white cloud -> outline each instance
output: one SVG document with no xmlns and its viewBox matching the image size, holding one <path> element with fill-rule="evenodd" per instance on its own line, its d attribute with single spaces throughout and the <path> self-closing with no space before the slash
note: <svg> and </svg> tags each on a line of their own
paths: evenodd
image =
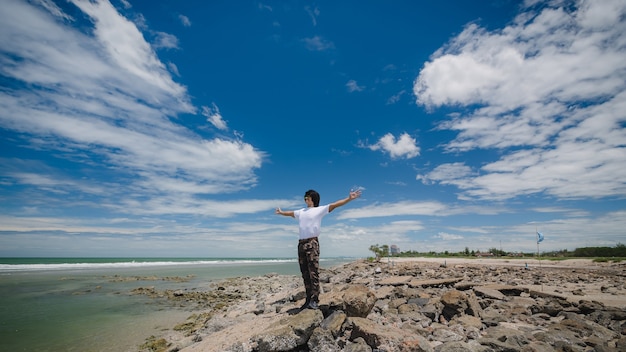
<svg viewBox="0 0 626 352">
<path fill-rule="evenodd" d="M 218 201 L 196 197 L 193 197 L 188 190 L 184 189 L 178 196 L 174 193 L 161 197 L 152 197 L 147 201 L 141 202 L 138 207 L 136 201 L 128 202 L 122 200 L 119 205 L 120 211 L 126 208 L 126 213 L 136 215 L 151 215 L 156 216 L 160 214 L 177 215 L 196 215 L 209 218 L 228 218 L 238 215 L 253 214 L 266 211 L 268 214 L 272 214 L 277 204 L 285 204 L 295 206 L 292 201 L 271 199 L 259 200 L 252 199 L 231 201 Z"/>
<path fill-rule="evenodd" d="M 172 62 L 168 62 L 167 64 L 167 68 L 168 66 L 170 72 L 174 73 L 176 76 L 180 76 L 180 74 L 177 65 Z"/>
<path fill-rule="evenodd" d="M 436 236 L 436 238 L 438 238 L 444 241 L 453 241 L 462 240 L 463 238 L 463 236 L 448 233 L 444 232 L 439 232 Z"/>
<path fill-rule="evenodd" d="M 84 44 L 90 46 L 91 51 L 80 52 L 76 54 L 92 56 L 97 53 L 106 54 L 103 58 L 98 57 L 98 61 L 109 58 L 110 62 L 102 62 L 107 65 L 114 65 L 124 74 L 153 86 L 155 90 L 160 90 L 164 93 L 187 99 L 185 88 L 173 81 L 156 55 L 135 24 L 123 17 L 113 8 L 109 2 L 91 2 L 75 0 L 74 4 L 82 10 L 93 21 L 95 37 L 87 37 L 67 27 L 58 27 L 45 17 L 40 19 L 51 26 L 55 26 L 54 32 L 62 31 Z M 29 43 L 46 44 L 41 38 L 29 38 Z M 65 41 L 55 38 L 57 43 L 65 48 L 69 45 L 66 38 Z M 32 35 L 38 29 L 34 28 L 27 31 Z M 66 57 L 67 60 L 76 61 L 76 58 Z M 51 34 L 44 37 L 52 36 Z"/>
<path fill-rule="evenodd" d="M 262 10 L 267 10 L 271 12 L 273 11 L 273 7 L 272 7 L 269 5 L 263 3 L 259 3 L 258 6 L 259 9 Z"/>
<path fill-rule="evenodd" d="M 356 91 L 358 92 L 363 91 L 365 87 L 363 86 L 359 86 L 357 82 L 354 80 L 349 80 L 346 84 L 348 91 L 349 92 L 351 93 Z"/>
<path fill-rule="evenodd" d="M 228 211 L 252 213 L 267 210 L 267 216 L 255 221 L 230 221 L 216 216 L 204 221 L 198 216 L 187 222 L 181 216 L 174 221 L 159 214 L 152 216 L 149 212 L 140 217 L 89 219 L 69 217 L 58 218 L 50 217 L 0 215 L 0 230 L 5 233 L 0 239 L 0 256 L 19 253 L 56 253 L 60 255 L 81 254 L 84 248 L 93 248 L 92 255 L 112 255 L 121 249 L 128 250 L 128 254 L 146 253 L 145 241 L 140 240 L 147 234 L 150 238 L 150 253 L 168 254 L 174 256 L 235 256 L 244 254 L 264 256 L 295 256 L 297 240 L 297 222 L 292 219 L 275 216 L 268 207 L 275 204 L 296 205 L 296 200 L 252 200 L 249 204 L 243 201 L 229 203 L 221 215 L 228 216 Z M 348 222 L 334 216 L 326 218 L 321 237 L 322 256 L 369 256 L 369 245 L 378 244 L 398 245 L 402 251 L 415 250 L 422 252 L 462 251 L 466 247 L 472 250 L 484 250 L 501 247 L 506 251 L 534 252 L 536 248 L 536 227 L 545 235 L 541 250 L 559 250 L 599 245 L 614 246 L 623 241 L 621 231 L 626 225 L 626 213 L 622 211 L 610 212 L 597 217 L 557 218 L 541 222 L 524 222 L 501 226 L 492 225 L 479 227 L 457 226 L 451 219 L 444 222 L 428 220 L 428 215 L 419 220 L 411 219 L 412 214 L 429 214 L 425 210 L 399 212 L 407 215 L 408 219 L 366 225 L 367 219 L 358 219 Z M 411 204 L 380 204 L 379 211 L 390 207 L 406 209 Z M 204 210 L 221 212 L 220 203 L 210 202 Z M 422 207 L 438 209 L 435 203 L 432 207 L 424 203 Z M 360 210 L 345 208 L 338 215 L 350 210 Z M 497 222 L 498 215 L 492 219 Z"/>
<path fill-rule="evenodd" d="M 255 170 L 261 166 L 264 154 L 243 141 L 218 138 L 206 139 L 177 123 L 175 118 L 180 114 L 195 114 L 197 109 L 191 103 L 186 88 L 175 81 L 136 26 L 118 13 L 109 2 L 75 1 L 93 23 L 93 31 L 79 31 L 57 21 L 59 14 L 53 16 L 25 2 L 8 0 L 0 12 L 1 74 L 21 84 L 4 87 L 0 95 L 0 125 L 19 134 L 31 148 L 53 150 L 55 158 L 82 164 L 75 172 L 85 172 L 84 178 L 93 180 L 92 174 L 107 174 L 107 191 L 111 201 L 123 193 L 125 199 L 148 203 L 150 197 L 167 197 L 169 191 L 213 194 L 249 188 L 256 184 Z M 47 180 L 69 194 L 68 202 L 83 195 L 98 195 L 96 188 L 88 189 L 82 182 L 69 183 L 62 169 L 26 170 L 20 176 L 14 172 L 12 182 L 35 185 L 40 180 Z M 225 126 L 224 120 L 213 119 L 218 126 Z M 44 182 L 37 187 L 46 187 Z M 105 198 L 102 203 L 110 202 Z"/>
<path fill-rule="evenodd" d="M 391 105 L 397 103 L 402 97 L 407 92 L 405 90 L 401 90 L 401 91 L 387 99 L 386 105 Z"/>
<path fill-rule="evenodd" d="M 192 23 L 188 17 L 181 14 L 178 17 L 180 21 L 183 25 L 185 27 L 190 27 Z"/>
<path fill-rule="evenodd" d="M 561 8 L 547 8 L 529 20 L 527 14 L 520 15 L 513 24 L 498 32 L 489 32 L 472 23 L 445 47 L 436 53 L 431 61 L 425 64 L 415 84 L 415 93 L 420 104 L 435 106 L 446 104 L 464 104 L 485 103 L 508 110 L 514 109 L 537 101 L 542 102 L 553 100 L 569 101 L 583 98 L 592 99 L 614 94 L 624 83 L 613 74 L 625 68 L 622 50 L 624 22 L 609 12 L 624 13 L 623 2 L 620 9 L 606 8 L 606 27 L 600 28 L 586 25 L 584 20 L 589 10 L 604 6 L 597 2 L 571 13 Z"/>
<path fill-rule="evenodd" d="M 43 7 L 52 14 L 56 16 L 65 20 L 73 21 L 74 19 L 69 15 L 65 13 L 51 0 L 36 0 L 32 2 L 37 3 Z"/>
<path fill-rule="evenodd" d="M 443 164 L 439 165 L 434 169 L 426 175 L 417 175 L 416 179 L 421 181 L 426 184 L 433 180 L 444 183 L 453 181 L 460 182 L 465 179 L 472 174 L 471 168 L 466 165 L 462 163 L 452 163 L 448 164 Z"/>
<path fill-rule="evenodd" d="M 401 134 L 397 139 L 390 133 L 388 133 L 380 138 L 376 144 L 369 146 L 369 149 L 374 151 L 381 150 L 389 154 L 393 158 L 404 158 L 409 159 L 420 155 L 420 149 L 416 144 L 416 140 L 407 133 Z"/>
<path fill-rule="evenodd" d="M 156 32 L 153 46 L 158 49 L 160 48 L 173 49 L 177 49 L 178 47 L 178 38 L 175 36 L 171 34 L 163 32 Z"/>
<path fill-rule="evenodd" d="M 448 152 L 461 153 L 477 149 L 498 149 L 501 158 L 479 166 L 463 161 L 463 174 L 442 173 L 438 167 L 428 175 L 418 175 L 418 179 L 454 185 L 464 191 L 464 196 L 492 199 L 506 199 L 525 194 L 545 193 L 560 198 L 626 196 L 626 169 L 618 166 L 626 164 L 623 142 L 626 138 L 626 22 L 626 2 L 615 1 L 577 2 L 578 8 L 543 7 L 536 13 L 530 11 L 519 15 L 511 24 L 501 30 L 490 32 L 474 24 L 468 25 L 463 32 L 434 54 L 431 60 L 425 64 L 415 82 L 414 91 L 418 103 L 431 109 L 444 105 L 471 107 L 467 111 L 439 124 L 438 129 L 457 131 L 458 135 L 444 147 Z"/>
<path fill-rule="evenodd" d="M 320 12 L 320 10 L 315 6 L 316 7 L 305 6 L 305 9 L 311 18 L 314 27 L 315 26 L 317 25 L 317 17 L 319 16 Z"/>
<path fill-rule="evenodd" d="M 485 228 L 479 227 L 460 227 L 452 226 L 447 228 L 451 229 L 450 230 L 462 232 L 471 233 L 488 234 L 489 232 L 490 231 Z"/>
<path fill-rule="evenodd" d="M 223 119 L 218 107 L 213 103 L 211 108 L 204 106 L 202 108 L 202 113 L 212 125 L 220 130 L 227 130 L 228 128 L 226 123 Z"/>
<path fill-rule="evenodd" d="M 310 38 L 305 38 L 302 40 L 305 44 L 306 48 L 311 51 L 325 51 L 334 48 L 334 44 L 332 42 L 325 39 L 319 36 L 315 36 Z"/>
<path fill-rule="evenodd" d="M 377 203 L 355 209 L 351 208 L 345 209 L 338 215 L 338 219 L 354 219 L 365 218 L 382 217 L 415 215 L 426 215 L 431 216 L 444 215 L 444 212 L 448 212 L 449 208 L 445 204 L 438 202 L 427 202 L 401 201 L 403 202 L 391 203 Z"/>
<path fill-rule="evenodd" d="M 350 219 L 359 219 L 385 217 L 427 216 L 436 216 L 434 217 L 471 214 L 478 215 L 495 215 L 512 212 L 505 207 L 496 205 L 492 206 L 477 206 L 473 205 L 457 206 L 436 201 L 401 201 L 392 203 L 375 203 L 359 208 L 351 208 L 343 209 L 337 218 L 341 220 Z"/>
</svg>

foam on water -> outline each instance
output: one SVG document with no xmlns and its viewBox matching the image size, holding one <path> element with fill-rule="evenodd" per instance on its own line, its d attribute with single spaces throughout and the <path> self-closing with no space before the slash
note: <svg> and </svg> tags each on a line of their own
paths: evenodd
<svg viewBox="0 0 626 352">
<path fill-rule="evenodd" d="M 48 263 L 26 264 L 0 264 L 0 273 L 20 271 L 37 271 L 60 270 L 95 269 L 135 268 L 167 266 L 219 265 L 256 264 L 268 264 L 272 263 L 276 264 L 283 263 L 297 262 L 297 259 L 225 259 L 221 260 L 202 260 L 180 261 L 139 261 L 117 262 L 89 263 Z"/>
</svg>

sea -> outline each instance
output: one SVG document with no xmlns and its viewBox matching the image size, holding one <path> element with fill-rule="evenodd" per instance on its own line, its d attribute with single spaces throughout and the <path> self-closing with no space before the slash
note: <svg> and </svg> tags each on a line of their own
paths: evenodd
<svg viewBox="0 0 626 352">
<path fill-rule="evenodd" d="M 184 321 L 194 313 L 189 307 L 181 307 L 166 301 L 131 294 L 132 290 L 139 287 L 153 287 L 157 290 L 174 289 L 206 290 L 212 282 L 228 278 L 260 276 L 271 273 L 283 275 L 300 275 L 297 258 L 0 258 L 0 351 L 86 351 L 137 352 L 149 336 L 160 336 L 165 331 Z M 323 268 L 330 268 L 350 262 L 357 258 L 322 258 L 319 265 Z M 159 278 L 181 277 L 187 279 L 183 283 Z"/>
</svg>

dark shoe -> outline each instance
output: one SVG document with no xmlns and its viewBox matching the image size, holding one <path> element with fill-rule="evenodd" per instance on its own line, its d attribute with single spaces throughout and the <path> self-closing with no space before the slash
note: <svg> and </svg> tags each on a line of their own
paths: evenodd
<svg viewBox="0 0 626 352">
<path fill-rule="evenodd" d="M 315 310 L 319 309 L 319 307 L 318 302 L 314 301 L 312 301 L 308 304 L 307 309 L 315 309 Z"/>
<path fill-rule="evenodd" d="M 300 310 L 303 310 L 308 308 L 310 301 L 311 303 L 311 298 L 307 296 L 307 297 L 304 303 L 300 308 Z"/>
</svg>

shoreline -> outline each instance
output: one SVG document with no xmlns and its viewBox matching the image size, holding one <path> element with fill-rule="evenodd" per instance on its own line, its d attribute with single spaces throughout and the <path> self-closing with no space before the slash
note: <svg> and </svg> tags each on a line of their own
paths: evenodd
<svg viewBox="0 0 626 352">
<path fill-rule="evenodd" d="M 203 264 L 184 257 L 171 264 L 155 257 L 157 263 L 135 262 L 123 258 L 120 265 L 110 258 L 95 258 L 91 264 L 81 258 L 65 259 L 35 259 L 41 267 L 33 268 L 26 266 L 17 270 L 12 266 L 4 272 L 0 271 L 0 296 L 4 297 L 0 305 L 0 310 L 6 313 L 3 317 L 3 328 L 0 335 L 7 350 L 87 350 L 136 352 L 150 335 L 160 335 L 199 310 L 192 305 L 144 295 L 132 294 L 134 289 L 141 287 L 162 291 L 168 290 L 189 292 L 209 290 L 210 283 L 239 276 L 260 276 L 272 272 L 288 275 L 298 273 L 297 261 L 290 259 L 276 261 L 264 259 L 251 260 L 250 258 L 224 261 L 217 264 L 215 260 L 204 260 Z M 33 260 L 15 259 L 12 264 L 27 265 Z M 72 263 L 86 263 L 78 267 L 63 268 Z"/>
</svg>

